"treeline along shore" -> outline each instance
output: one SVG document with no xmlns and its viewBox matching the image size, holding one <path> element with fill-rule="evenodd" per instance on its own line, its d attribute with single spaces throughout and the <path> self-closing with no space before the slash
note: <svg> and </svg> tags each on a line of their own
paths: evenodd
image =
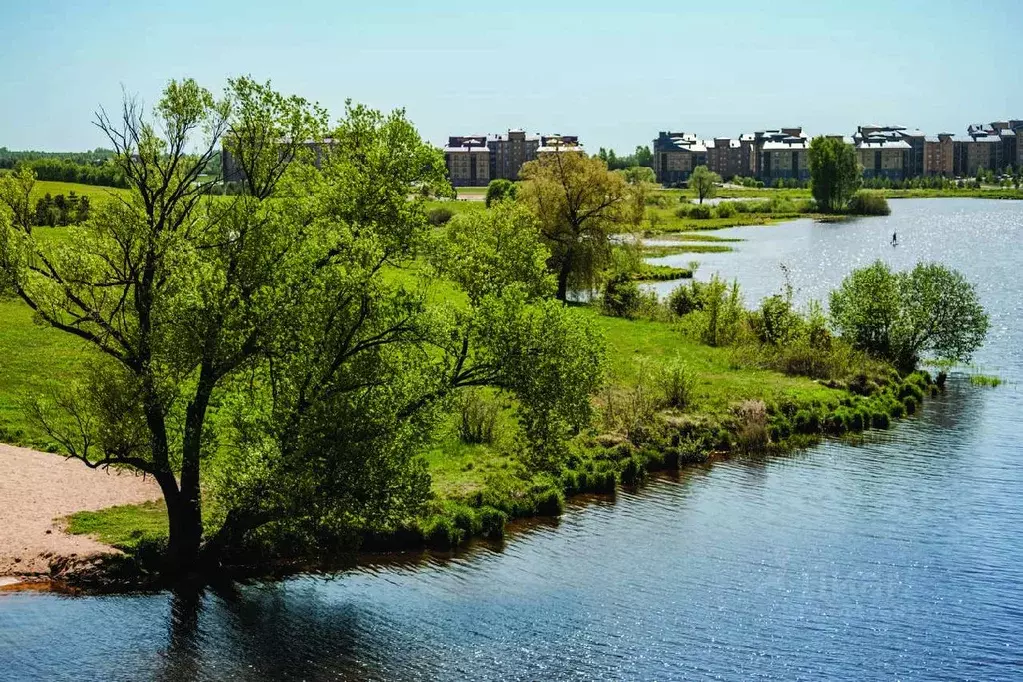
<svg viewBox="0 0 1023 682">
<path fill-rule="evenodd" d="M 360 551 L 458 547 L 475 537 L 499 539 L 512 518 L 560 515 L 568 497 L 638 484 L 649 473 L 725 456 L 786 450 L 831 435 L 882 428 L 916 410 L 945 380 L 918 370 L 922 360 L 967 361 L 987 333 L 987 321 L 971 283 L 949 267 L 925 263 L 908 272 L 893 272 L 881 263 L 853 272 L 823 305 L 798 308 L 789 289 L 758 302 L 746 302 L 737 283 L 692 281 L 692 268 L 667 273 L 645 270 L 643 241 L 622 236 L 776 221 L 798 216 L 886 213 L 884 196 L 863 193 L 852 162 L 828 142 L 811 144 L 812 193 L 711 206 L 703 202 L 722 189 L 711 172 L 698 171 L 685 193 L 662 191 L 643 177 L 609 170 L 605 161 L 577 152 L 543 154 L 522 168 L 519 182 L 495 185 L 482 202 L 456 202 L 440 152 L 423 141 L 405 116 L 352 105 L 336 120 L 314 104 L 240 77 L 218 97 L 191 80 L 172 81 L 152 112 L 128 98 L 116 115 L 98 117 L 126 188 L 90 196 L 89 215 L 74 225 L 43 226 L 34 205 L 54 189 L 25 166 L 0 177 L 0 336 L 7 380 L 0 391 L 0 437 L 72 458 L 83 467 L 124 469 L 156 480 L 163 502 L 73 514 L 67 530 L 91 534 L 124 553 L 55 564 L 56 577 L 69 583 L 115 589 L 336 564 Z M 239 187 L 224 196 L 208 170 L 223 145 L 240 166 Z M 643 290 L 642 279 L 664 276 L 681 282 L 664 300 Z M 687 249 L 730 248 L 700 232 Z M 327 140 L 313 157 L 304 140 Z"/>
</svg>

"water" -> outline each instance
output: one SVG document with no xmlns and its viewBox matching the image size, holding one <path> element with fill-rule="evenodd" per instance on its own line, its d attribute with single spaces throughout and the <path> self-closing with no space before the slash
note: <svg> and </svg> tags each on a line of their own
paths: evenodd
<svg viewBox="0 0 1023 682">
<path fill-rule="evenodd" d="M 75 598 L 32 594 L 0 596 L 0 680 L 563 679 L 1009 680 L 1023 678 L 1023 418 L 1018 383 L 1023 376 L 1021 287 L 1023 204 L 974 200 L 892 201 L 893 216 L 835 226 L 803 222 L 722 232 L 747 238 L 734 253 L 703 255 L 700 278 L 716 272 L 741 280 L 751 302 L 781 287 L 780 261 L 787 263 L 800 300 L 822 296 L 850 269 L 881 256 L 900 268 L 924 258 L 946 261 L 980 282 L 980 294 L 992 317 L 992 333 L 976 361 L 1010 383 L 991 390 L 954 377 L 947 395 L 927 402 L 922 413 L 860 443 L 832 442 L 785 457 L 718 463 L 620 495 L 616 501 L 572 507 L 556 526 L 540 526 L 516 537 L 501 551 L 481 548 L 445 562 L 370 567 L 329 579 L 306 577 L 224 593 Z M 902 246 L 887 245 L 895 228 Z"/>
</svg>

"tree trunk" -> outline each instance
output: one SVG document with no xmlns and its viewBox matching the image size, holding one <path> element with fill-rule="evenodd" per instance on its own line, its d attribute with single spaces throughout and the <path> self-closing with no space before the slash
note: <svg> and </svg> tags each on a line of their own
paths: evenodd
<svg viewBox="0 0 1023 682">
<path fill-rule="evenodd" d="M 167 470 L 156 473 L 155 477 L 163 493 L 168 515 L 169 533 L 167 557 L 167 575 L 172 578 L 182 575 L 194 567 L 197 560 L 202 531 L 201 516 L 201 508 L 193 503 L 180 487 L 172 471 Z M 198 500 L 197 494 L 193 499 Z"/>
<path fill-rule="evenodd" d="M 567 293 L 568 281 L 572 266 L 572 259 L 570 254 L 563 259 L 558 275 L 558 281 L 556 298 L 563 302 L 567 301 Z"/>
</svg>

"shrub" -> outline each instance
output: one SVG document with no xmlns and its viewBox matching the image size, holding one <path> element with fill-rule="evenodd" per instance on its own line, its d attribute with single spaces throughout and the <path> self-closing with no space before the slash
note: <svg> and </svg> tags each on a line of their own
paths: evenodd
<svg viewBox="0 0 1023 682">
<path fill-rule="evenodd" d="M 769 445 L 768 417 L 765 402 L 758 400 L 745 400 L 735 410 L 737 425 L 735 440 L 735 445 L 744 452 L 758 452 L 764 450 Z"/>
<path fill-rule="evenodd" d="M 737 211 L 733 203 L 735 202 L 726 201 L 719 203 L 715 210 L 716 217 L 721 218 L 731 218 L 736 215 Z"/>
<path fill-rule="evenodd" d="M 507 179 L 494 179 L 488 185 L 485 200 L 486 207 L 489 208 L 496 202 L 506 199 L 514 199 L 516 195 L 517 186 L 511 181 Z"/>
<path fill-rule="evenodd" d="M 463 533 L 449 517 L 437 514 L 430 517 L 422 522 L 421 530 L 424 539 L 430 546 L 444 549 L 456 546 L 462 541 Z"/>
<path fill-rule="evenodd" d="M 564 509 L 565 500 L 563 492 L 552 485 L 534 491 L 532 497 L 534 508 L 538 515 L 547 516 L 556 516 L 561 514 Z"/>
<path fill-rule="evenodd" d="M 502 511 L 489 506 L 485 506 L 480 509 L 478 513 L 480 532 L 484 537 L 493 539 L 503 537 L 505 526 L 507 522 L 507 515 Z"/>
<path fill-rule="evenodd" d="M 616 317 L 633 318 L 641 308 L 643 300 L 643 295 L 637 283 L 626 273 L 619 273 L 606 280 L 602 298 L 602 308 L 605 314 Z"/>
<path fill-rule="evenodd" d="M 890 419 L 888 413 L 881 411 L 876 411 L 871 414 L 871 418 L 870 422 L 872 427 L 876 429 L 887 429 L 890 425 Z"/>
<path fill-rule="evenodd" d="M 846 209 L 849 214 L 855 215 L 882 216 L 890 214 L 890 208 L 884 196 L 878 193 L 865 190 L 858 190 L 850 199 Z"/>
<path fill-rule="evenodd" d="M 712 218 L 713 211 L 712 206 L 701 204 L 691 206 L 688 210 L 688 217 L 692 219 L 704 220 Z"/>
<path fill-rule="evenodd" d="M 445 207 L 437 207 L 428 211 L 427 216 L 428 223 L 433 226 L 440 226 L 449 222 L 453 216 L 453 212 L 449 209 Z"/>
<path fill-rule="evenodd" d="M 867 425 L 867 421 L 862 411 L 856 410 L 849 415 L 849 420 L 848 424 L 850 429 L 856 431 L 862 431 Z"/>
<path fill-rule="evenodd" d="M 806 409 L 802 409 L 795 414 L 793 420 L 793 427 L 796 432 L 806 434 L 818 433 L 820 430 L 820 424 L 819 417 L 815 411 Z"/>
<path fill-rule="evenodd" d="M 693 281 L 688 284 L 682 284 L 671 291 L 667 299 L 667 306 L 671 312 L 680 317 L 684 316 L 696 310 L 702 309 L 703 305 L 702 298 L 702 285 L 695 281 Z"/>
<path fill-rule="evenodd" d="M 731 287 L 715 275 L 709 283 L 703 287 L 703 309 L 706 313 L 703 330 L 701 336 L 704 342 L 712 346 L 723 346 L 730 345 L 738 339 L 745 313 L 743 307 L 738 283 L 734 281 Z"/>
<path fill-rule="evenodd" d="M 663 395 L 664 404 L 670 407 L 681 409 L 688 407 L 692 404 L 693 392 L 696 383 L 694 374 L 678 355 L 661 367 L 657 376 L 657 383 Z"/>
<path fill-rule="evenodd" d="M 634 456 L 626 460 L 621 472 L 621 479 L 623 484 L 630 485 L 634 485 L 642 480 L 646 475 L 646 468 L 644 463 L 640 461 L 638 457 Z"/>
<path fill-rule="evenodd" d="M 918 399 L 911 395 L 908 395 L 903 398 L 903 405 L 905 409 L 906 414 L 914 414 L 918 407 L 919 403 Z"/>
<path fill-rule="evenodd" d="M 467 389 L 459 398 L 458 405 L 460 416 L 458 431 L 459 438 L 466 444 L 491 444 L 495 442 L 497 433 L 497 424 L 500 410 L 497 400 L 487 396 L 480 389 Z"/>
</svg>

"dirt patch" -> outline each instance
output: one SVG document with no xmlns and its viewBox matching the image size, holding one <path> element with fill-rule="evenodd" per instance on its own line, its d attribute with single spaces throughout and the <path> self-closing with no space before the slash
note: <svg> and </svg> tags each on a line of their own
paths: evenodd
<svg viewBox="0 0 1023 682">
<path fill-rule="evenodd" d="M 68 535 L 59 525 L 58 519 L 78 511 L 97 510 L 116 505 L 139 503 L 160 498 L 160 489 L 153 480 L 126 472 L 94 470 L 77 461 L 67 460 L 60 456 L 7 445 L 0 444 L 0 576 L 48 574 L 51 560 L 60 557 L 82 558 L 111 552 L 112 548 L 88 537 Z"/>
</svg>

